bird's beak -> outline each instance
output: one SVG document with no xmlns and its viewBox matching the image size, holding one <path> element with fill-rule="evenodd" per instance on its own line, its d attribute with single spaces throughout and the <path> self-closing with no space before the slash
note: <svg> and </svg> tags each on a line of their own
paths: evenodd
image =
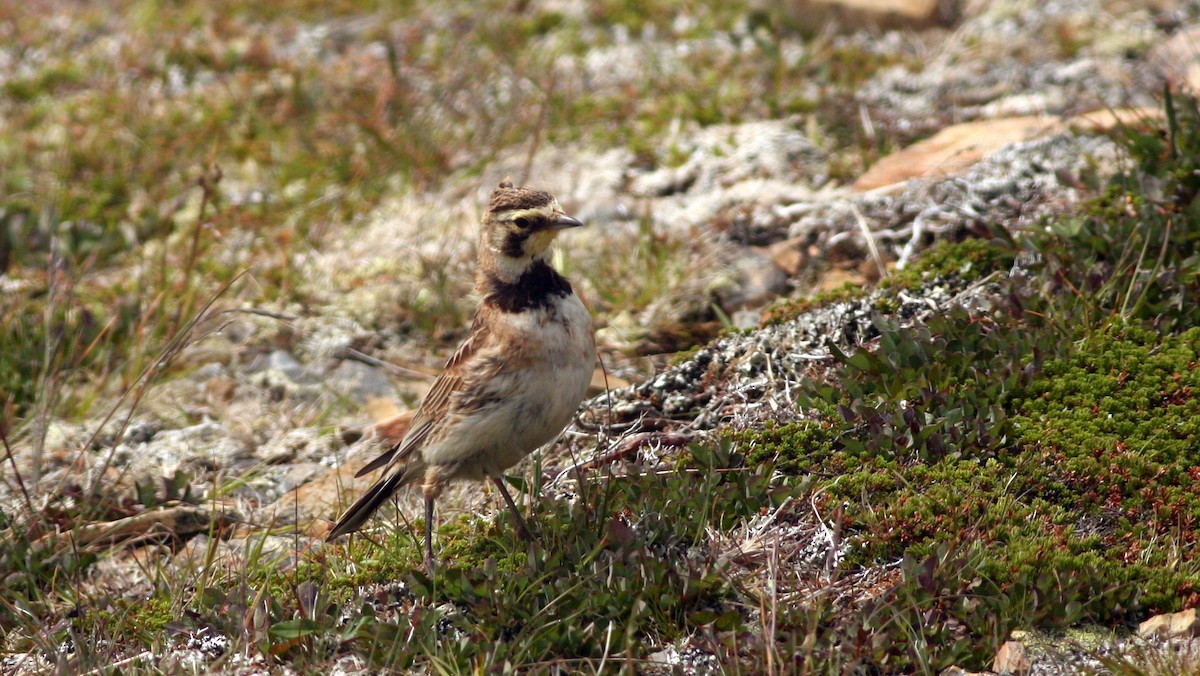
<svg viewBox="0 0 1200 676">
<path fill-rule="evenodd" d="M 560 213 L 554 221 L 552 221 L 552 225 L 556 230 L 560 230 L 575 227 L 579 227 L 583 225 L 582 222 L 565 214 Z"/>
</svg>

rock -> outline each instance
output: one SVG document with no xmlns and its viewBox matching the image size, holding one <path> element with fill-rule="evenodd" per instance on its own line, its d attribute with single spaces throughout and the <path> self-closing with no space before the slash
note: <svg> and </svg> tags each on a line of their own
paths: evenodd
<svg viewBox="0 0 1200 676">
<path fill-rule="evenodd" d="M 225 426 L 212 420 L 206 419 L 200 423 L 186 428 L 159 431 L 146 441 L 139 441 L 137 435 L 121 442 L 114 455 L 115 465 L 129 468 L 126 473 L 129 480 L 139 480 L 146 477 L 170 477 L 177 469 L 210 468 L 230 469 L 238 461 L 252 456 L 246 443 L 234 437 Z"/>
<path fill-rule="evenodd" d="M 379 369 L 353 359 L 342 359 L 335 362 L 324 362 L 330 365 L 327 370 L 316 364 L 306 365 L 289 352 L 276 349 L 267 355 L 257 357 L 246 369 L 251 376 L 248 382 L 271 393 L 276 400 L 289 397 L 310 401 L 340 396 L 362 405 L 371 398 L 396 398 L 397 392 L 388 376 Z M 335 338 L 331 338 L 330 346 L 339 344 Z"/>
<path fill-rule="evenodd" d="M 396 391 L 388 377 L 380 370 L 358 361 L 344 360 L 339 363 L 333 371 L 326 376 L 328 384 L 335 390 L 359 403 L 366 403 L 369 398 L 395 398 Z"/>
<path fill-rule="evenodd" d="M 781 295 L 787 288 L 788 276 L 764 249 L 723 244 L 709 248 L 707 255 L 685 279 L 665 290 L 636 318 L 626 313 L 614 317 L 597 334 L 598 341 L 630 353 L 658 353 L 679 351 L 704 342 L 718 334 L 725 319 L 733 317 L 742 311 L 760 307 Z M 747 313 L 755 318 L 758 313 Z"/>
<path fill-rule="evenodd" d="M 1100 0 L 1049 3 L 1035 10 L 1017 1 L 975 2 L 964 8 L 964 19 L 955 31 L 955 37 L 919 60 L 919 66 L 901 65 L 883 69 L 859 88 L 855 98 L 864 105 L 874 128 L 883 128 L 909 139 L 927 136 L 950 123 L 1020 115 L 1069 115 L 1098 107 L 1154 106 L 1152 70 L 1126 54 L 1146 48 L 1159 36 L 1150 12 L 1130 4 L 1124 12 L 1112 14 L 1113 5 Z M 1063 32 L 1075 42 L 1088 44 L 1089 48 L 1064 56 Z"/>
<path fill-rule="evenodd" d="M 1030 673 L 1031 669 L 1031 664 L 1027 655 L 1025 647 L 1021 642 L 1011 640 L 1004 643 L 999 649 L 996 655 L 992 666 L 992 670 L 1002 675 L 1009 674 L 1019 676 Z"/>
<path fill-rule="evenodd" d="M 319 429 L 312 427 L 301 427 L 287 430 L 265 442 L 256 451 L 257 458 L 269 465 L 276 465 L 294 462 L 319 462 L 328 460 L 337 447 L 337 436 L 323 433 Z"/>
<path fill-rule="evenodd" d="M 1054 116 L 1026 116 L 964 123 L 947 127 L 933 136 L 883 158 L 855 181 L 853 190 L 868 191 L 894 185 L 909 179 L 933 176 L 943 178 L 955 175 L 1009 144 L 1031 140 L 1059 127 L 1060 119 Z"/>
<path fill-rule="evenodd" d="M 680 658 L 678 651 L 673 646 L 668 646 L 663 649 L 650 654 L 647 658 L 650 664 L 661 667 L 670 667 L 679 664 Z"/>
<path fill-rule="evenodd" d="M 597 367 L 594 371 L 588 390 L 588 396 L 594 396 L 615 389 L 624 388 L 631 385 L 630 381 L 611 373 L 606 373 L 604 369 Z"/>
<path fill-rule="evenodd" d="M 383 450 L 369 439 L 359 442 L 352 453 L 354 460 L 333 468 L 326 468 L 262 508 L 256 516 L 259 521 L 282 523 L 304 523 L 319 519 L 334 519 L 343 507 L 347 505 L 373 483 L 376 477 L 372 476 L 356 479 L 353 474 Z"/>
<path fill-rule="evenodd" d="M 973 672 L 956 665 L 951 666 L 946 668 L 939 672 L 939 676 L 981 676 L 981 672 Z"/>
<path fill-rule="evenodd" d="M 313 379 L 304 366 L 290 353 L 284 350 L 277 349 L 264 356 L 260 355 L 253 360 L 247 369 L 249 373 L 256 374 L 276 372 L 294 383 L 310 383 Z"/>
<path fill-rule="evenodd" d="M 227 494 L 230 498 L 244 500 L 248 504 L 269 504 L 262 515 L 255 514 L 256 522 L 268 522 L 275 526 L 292 523 L 292 515 L 277 504 L 285 495 L 291 495 L 296 488 L 326 474 L 330 470 L 327 465 L 311 462 L 294 462 L 287 464 L 273 465 L 262 469 L 245 479 L 229 490 Z"/>
<path fill-rule="evenodd" d="M 629 193 L 655 202 L 650 215 L 656 225 L 670 232 L 684 233 L 709 226 L 715 222 L 737 220 L 738 230 L 751 232 L 762 227 L 758 220 L 771 221 L 770 206 L 805 197 L 809 191 L 805 186 L 814 182 L 814 177 L 824 173 L 824 157 L 802 128 L 800 120 L 768 120 L 732 125 L 715 125 L 698 130 L 675 143 L 675 150 L 686 157 L 682 164 L 658 167 L 649 171 L 631 172 Z M 744 243 L 752 243 L 753 236 L 738 238 Z M 730 209 L 736 209 L 736 219 L 731 218 Z"/>
<path fill-rule="evenodd" d="M 809 293 L 814 294 L 836 290 L 847 285 L 866 286 L 868 281 L 864 274 L 857 269 L 832 268 L 820 276 L 814 285 L 809 288 Z"/>
<path fill-rule="evenodd" d="M 353 316 L 342 316 L 326 314 L 309 318 L 298 318 L 292 322 L 300 336 L 296 346 L 296 354 L 307 363 L 318 363 L 325 359 L 341 357 L 349 348 L 369 342 L 373 339 L 373 334 L 365 329 L 354 316 L 364 314 L 356 309 L 334 307 L 330 312 L 349 313 Z"/>
<path fill-rule="evenodd" d="M 230 403 L 237 394 L 238 387 L 238 383 L 235 379 L 222 376 L 205 381 L 203 385 L 204 394 L 207 402 L 211 405 L 221 405 Z"/>
<path fill-rule="evenodd" d="M 402 414 L 402 409 L 397 405 L 396 401 L 390 398 L 384 398 L 368 397 L 363 407 L 372 420 L 377 424 L 381 424 L 394 418 Z"/>
<path fill-rule="evenodd" d="M 884 29 L 919 29 L 938 24 L 950 23 L 954 19 L 953 4 L 942 0 L 802 0 L 788 5 L 793 19 L 810 28 L 820 28 L 832 21 L 848 32 L 865 28 Z"/>
<path fill-rule="evenodd" d="M 1197 608 L 1192 608 L 1176 613 L 1161 614 L 1150 618 L 1140 624 L 1138 630 L 1138 635 L 1144 638 L 1183 638 L 1200 636 L 1200 619 L 1197 615 Z"/>
<path fill-rule="evenodd" d="M 127 425 L 120 421 L 110 421 L 96 439 L 98 445 L 93 448 L 104 448 L 116 443 L 119 433 L 121 444 L 139 444 L 146 443 L 152 440 L 158 432 L 162 430 L 163 425 L 157 421 L 140 419 L 130 420 Z"/>
<path fill-rule="evenodd" d="M 45 428 L 43 439 L 43 448 L 51 451 L 66 450 L 81 444 L 86 430 L 79 425 L 60 420 L 51 420 Z"/>
<path fill-rule="evenodd" d="M 766 253 L 776 265 L 790 277 L 798 275 L 808 264 L 808 256 L 804 246 L 804 238 L 791 238 L 773 244 L 766 248 Z"/>
<path fill-rule="evenodd" d="M 773 262 L 770 257 L 747 248 L 734 260 L 727 267 L 724 274 L 710 281 L 707 290 L 723 311 L 730 314 L 743 308 L 757 308 L 776 298 L 786 289 L 787 273 Z"/>
</svg>

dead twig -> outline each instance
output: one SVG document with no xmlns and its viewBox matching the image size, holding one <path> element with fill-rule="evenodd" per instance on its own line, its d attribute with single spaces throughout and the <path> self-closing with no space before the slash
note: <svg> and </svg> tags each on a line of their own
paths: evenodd
<svg viewBox="0 0 1200 676">
<path fill-rule="evenodd" d="M 657 444 L 661 447 L 669 446 L 674 447 L 686 446 L 691 442 L 691 438 L 685 435 L 674 433 L 645 432 L 631 435 L 622 439 L 615 449 L 601 457 L 590 460 L 574 467 L 571 471 L 582 473 L 603 465 L 609 464 L 625 458 L 645 447 Z"/>
</svg>

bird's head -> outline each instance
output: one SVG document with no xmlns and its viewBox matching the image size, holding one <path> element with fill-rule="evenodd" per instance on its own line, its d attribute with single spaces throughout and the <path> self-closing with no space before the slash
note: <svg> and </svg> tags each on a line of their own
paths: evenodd
<svg viewBox="0 0 1200 676">
<path fill-rule="evenodd" d="M 545 191 L 523 187 L 514 187 L 511 181 L 506 179 L 493 191 L 488 208 L 483 217 L 483 228 L 480 245 L 480 262 L 493 268 L 492 272 L 511 281 L 516 279 L 537 260 L 547 258 L 550 246 L 558 233 L 565 229 L 583 225 L 580 221 L 570 217 L 563 211 L 554 197 Z"/>
</svg>

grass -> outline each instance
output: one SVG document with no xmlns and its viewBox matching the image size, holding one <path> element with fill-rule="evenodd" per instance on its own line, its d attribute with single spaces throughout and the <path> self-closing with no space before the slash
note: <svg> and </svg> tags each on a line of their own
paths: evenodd
<svg viewBox="0 0 1200 676">
<path fill-rule="evenodd" d="M 0 378 L 22 418 L 38 397 L 29 371 L 100 373 L 156 352 L 199 301 L 249 269 L 252 276 L 232 291 L 232 303 L 261 305 L 318 302 L 297 268 L 308 249 L 319 248 L 332 227 L 368 212 L 399 185 L 430 189 L 446 177 L 476 173 L 502 150 L 527 144 L 531 128 L 542 142 L 573 140 L 638 147 L 680 120 L 708 124 L 769 116 L 790 105 L 777 93 L 798 91 L 824 68 L 846 61 L 861 78 L 883 63 L 864 69 L 857 56 L 815 48 L 813 62 L 780 69 L 780 45 L 796 36 L 780 15 L 754 15 L 751 53 L 721 48 L 745 10 L 716 3 L 686 6 L 695 21 L 676 38 L 694 42 L 696 63 L 682 69 L 652 55 L 614 66 L 646 69 L 628 76 L 650 87 L 631 100 L 619 77 L 607 86 L 586 85 L 578 64 L 570 77 L 555 76 L 554 59 L 614 45 L 625 32 L 675 35 L 674 20 L 683 5 L 600 4 L 578 19 L 543 10 L 520 13 L 449 3 L 428 9 L 411 4 L 293 2 L 262 7 L 231 5 L 222 12 L 197 2 L 171 6 L 129 1 L 103 11 L 75 7 L 53 28 L 38 11 L 0 14 L 15 27 L 22 69 L 4 83 L 1 193 L 0 256 L 6 275 L 24 283 L 3 301 L 10 337 Z M 349 16 L 370 16 L 370 22 L 344 25 L 346 42 L 304 33 L 313 21 L 338 22 Z M 50 296 L 49 254 L 72 293 Z M 93 326 L 99 307 L 122 309 L 118 324 Z M 58 346 L 28 325 L 34 316 L 67 341 Z M 604 290 L 605 301 L 628 308 L 620 289 Z M 459 43 L 478 47 L 449 58 Z M 129 280 L 114 289 L 113 274 Z M 763 90 L 778 92 L 765 102 Z"/>
<path fill-rule="evenodd" d="M 755 513 L 770 475 L 759 470 L 718 471 L 736 457 L 694 450 L 697 485 L 677 481 L 674 472 L 589 477 L 575 486 L 576 498 L 540 501 L 533 516 L 541 531 L 540 543 L 527 549 L 506 522 L 464 517 L 439 529 L 440 568 L 433 577 L 419 571 L 420 550 L 407 527 L 389 528 L 333 548 L 300 549 L 294 567 L 267 552 L 265 535 L 248 538 L 242 565 L 199 564 L 194 570 L 159 570 L 150 602 L 124 597 L 74 595 L 69 605 L 48 597 L 36 614 L 59 620 L 51 632 L 30 631 L 10 634 L 9 651 L 40 651 L 58 645 L 109 646 L 92 654 L 75 652 L 84 663 L 108 664 L 144 650 L 159 655 L 206 634 L 227 637 L 215 668 L 246 652 L 307 672 L 349 653 L 376 667 L 408 668 L 420 662 L 452 671 L 489 669 L 503 664 L 596 666 L 605 661 L 632 666 L 644 658 L 639 645 L 648 636 L 671 641 L 703 626 L 731 630 L 740 624 L 728 575 L 704 555 L 707 528 L 725 529 Z M 8 599 L 40 599 L 44 589 L 10 586 Z M 18 581 L 46 580 L 46 571 L 29 570 Z M 8 630 L 22 628 L 17 615 L 5 615 Z M 57 572 L 70 577 L 93 560 Z M 42 646 L 20 636 L 41 637 Z"/>
<path fill-rule="evenodd" d="M 19 476 L 8 462 L 3 475 L 14 496 L 18 478 L 36 493 L 47 424 L 63 419 L 111 422 L 83 445 L 106 456 L 116 449 L 124 417 L 145 406 L 148 387 L 184 377 L 195 364 L 177 359 L 180 349 L 225 324 L 227 309 L 250 308 L 281 315 L 331 302 L 306 279 L 305 258 L 398 191 L 437 190 L 441 181 L 475 174 L 501 152 L 528 144 L 530 128 L 544 141 L 626 145 L 657 163 L 650 141 L 675 125 L 724 123 L 813 107 L 795 95 L 830 59 L 785 68 L 782 45 L 798 35 L 771 13 L 754 16 L 751 50 L 725 50 L 745 11 L 722 3 L 595 3 L 583 17 L 445 2 L 431 9 L 411 3 L 297 1 L 279 4 L 121 2 L 99 9 L 73 5 L 58 16 L 0 8 L 0 19 L 14 28 L 1 94 L 0 265 L 7 291 L 0 295 L 0 424 L 7 452 L 37 449 L 32 475 Z M 59 654 L 64 646 L 80 646 L 75 665 L 110 664 L 141 648 L 164 649 L 178 617 L 200 617 L 224 634 L 261 636 L 229 619 L 256 601 L 276 614 L 298 600 L 281 589 L 262 592 L 275 567 L 270 557 L 254 556 L 218 583 L 209 570 L 193 578 L 155 563 L 145 569 L 154 582 L 149 603 L 86 588 L 85 579 L 105 555 L 85 550 L 53 558 L 30 544 L 52 527 L 66 528 L 201 495 L 141 484 L 116 491 L 95 481 L 58 492 L 47 509 L 5 507 L 0 558 L 12 573 L 0 612 L 6 650 Z M 672 269 L 679 246 L 645 230 L 633 256 L 616 250 L 595 265 L 599 305 L 615 309 L 643 308 Z M 648 87 L 632 102 L 620 77 L 604 87 L 579 80 L 580 57 L 592 50 L 619 47 L 628 35 L 688 41 L 700 68 L 677 68 L 647 41 L 635 81 Z M 447 282 L 405 314 L 375 317 L 374 330 L 414 333 L 441 331 L 461 289 Z M 254 349 L 291 348 L 293 330 L 284 327 Z M 277 627 L 275 637 L 286 644 L 309 627 L 301 623 Z M 623 283 L 647 266 L 660 271 L 639 287 Z M 558 76 L 554 63 L 575 58 L 574 75 Z M 468 542 L 482 537 L 477 523 L 462 532 Z M 278 614 L 276 624 L 312 619 Z M 268 644 L 248 639 L 238 649 L 261 648 Z M 598 542 L 573 532 L 569 542 Z M 695 20 L 677 25 L 682 10 Z M 212 488 L 238 481 L 213 479 Z"/>
<path fill-rule="evenodd" d="M 294 1 L 283 4 L 122 2 L 100 9 L 74 5 L 55 23 L 40 13 L 1 9 L 21 72 L 6 73 L 0 94 L 0 273 L 0 372 L 3 481 L 16 501 L 0 508 L 0 643 L 8 656 L 41 656 L 47 669 L 189 673 L 181 651 L 198 650 L 203 670 L 233 669 L 242 663 L 314 674 L 345 658 L 380 668 L 440 671 L 643 669 L 659 647 L 710 655 L 730 672 L 931 671 L 956 663 L 982 669 L 1012 628 L 1059 627 L 1085 621 L 1120 629 L 1146 614 L 1200 604 L 1196 541 L 1198 317 L 1196 313 L 1200 119 L 1194 101 L 1166 99 L 1169 124 L 1163 133 L 1122 132 L 1133 162 L 1084 211 L 1047 222 L 1044 233 L 942 244 L 878 290 L 879 345 L 838 356 L 836 376 L 796 393 L 810 419 L 723 434 L 678 456 L 675 466 L 593 474 L 533 506 L 543 539 L 526 548 L 506 519 L 453 518 L 438 530 L 443 567 L 431 575 L 418 571 L 420 524 L 397 524 L 325 549 L 300 536 L 238 530 L 214 517 L 203 537 L 157 533 L 109 547 L 46 548 L 37 543 L 50 533 L 216 495 L 233 501 L 239 477 L 177 474 L 171 483 L 113 488 L 97 478 L 45 495 L 6 455 L 38 449 L 50 421 L 125 415 L 156 385 L 187 374 L 179 350 L 221 325 L 226 308 L 319 313 L 335 301 L 309 278 L 309 255 L 352 231 L 395 192 L 429 192 L 476 175 L 493 159 L 536 142 L 628 147 L 647 166 L 686 161 L 661 142 L 676 124 L 703 125 L 796 114 L 810 116 L 837 160 L 836 177 L 850 178 L 899 140 L 866 136 L 849 121 L 853 89 L 891 61 L 790 25 L 785 15 L 721 3 L 592 3 L 582 17 L 488 5 Z M 687 244 L 652 231 L 643 219 L 632 251 L 612 250 L 581 264 L 602 315 L 648 307 L 663 284 L 685 271 Z M 803 581 L 736 562 L 729 535 L 773 513 L 802 525 L 809 512 L 837 516 L 833 539 L 843 554 Z M 953 312 L 913 328 L 889 320 L 889 294 L 954 277 L 1002 279 L 1021 252 L 1041 256 L 1029 286 L 1007 281 L 989 313 Z M 438 334 L 458 310 L 462 285 L 441 277 L 410 308 L 371 318 L 377 334 Z M 821 304 L 860 297 L 861 288 L 773 308 L 767 321 L 782 324 Z M 1164 672 L 1192 658 L 1150 657 L 1113 670 Z M 686 69 L 652 47 L 658 41 L 685 42 L 696 60 Z M 630 70 L 580 75 L 593 51 Z M 281 328 L 252 349 L 290 348 L 297 337 Z M 96 434 L 80 451 L 110 454 L 121 438 Z M 324 419 L 322 410 L 283 411 L 281 424 Z M 185 545 L 197 549 L 191 565 L 172 557 Z"/>
<path fill-rule="evenodd" d="M 846 561 L 855 567 L 897 560 L 929 570 L 897 585 L 876 637 L 894 648 L 872 656 L 869 663 L 923 671 L 956 663 L 983 668 L 1011 627 L 1058 627 L 1085 622 L 1121 627 L 1149 614 L 1179 610 L 1200 603 L 1200 562 L 1192 554 L 1200 505 L 1196 479 L 1200 430 L 1195 427 L 1200 337 L 1193 305 L 1181 300 L 1196 292 L 1197 185 L 1192 146 L 1200 140 L 1196 101 L 1167 98 L 1169 127 L 1164 135 L 1135 134 L 1124 141 L 1139 164 L 1115 178 L 1088 208 L 1021 242 L 1045 261 L 1031 295 L 1029 287 L 1003 286 L 989 312 L 952 311 L 910 329 L 882 315 L 877 346 L 835 356 L 841 365 L 825 385 L 807 385 L 798 397 L 813 419 L 727 434 L 755 462 L 773 462 L 779 471 L 836 478 L 814 500 L 827 511 L 844 505 L 844 526 L 855 544 Z M 976 243 L 941 246 L 889 286 L 899 290 L 964 273 L 979 278 L 1009 269 L 1014 243 Z M 938 599 L 933 622 L 911 616 L 932 595 Z M 806 307 L 781 306 L 769 320 L 778 324 Z M 960 594 L 973 600 L 956 607 Z"/>
</svg>

